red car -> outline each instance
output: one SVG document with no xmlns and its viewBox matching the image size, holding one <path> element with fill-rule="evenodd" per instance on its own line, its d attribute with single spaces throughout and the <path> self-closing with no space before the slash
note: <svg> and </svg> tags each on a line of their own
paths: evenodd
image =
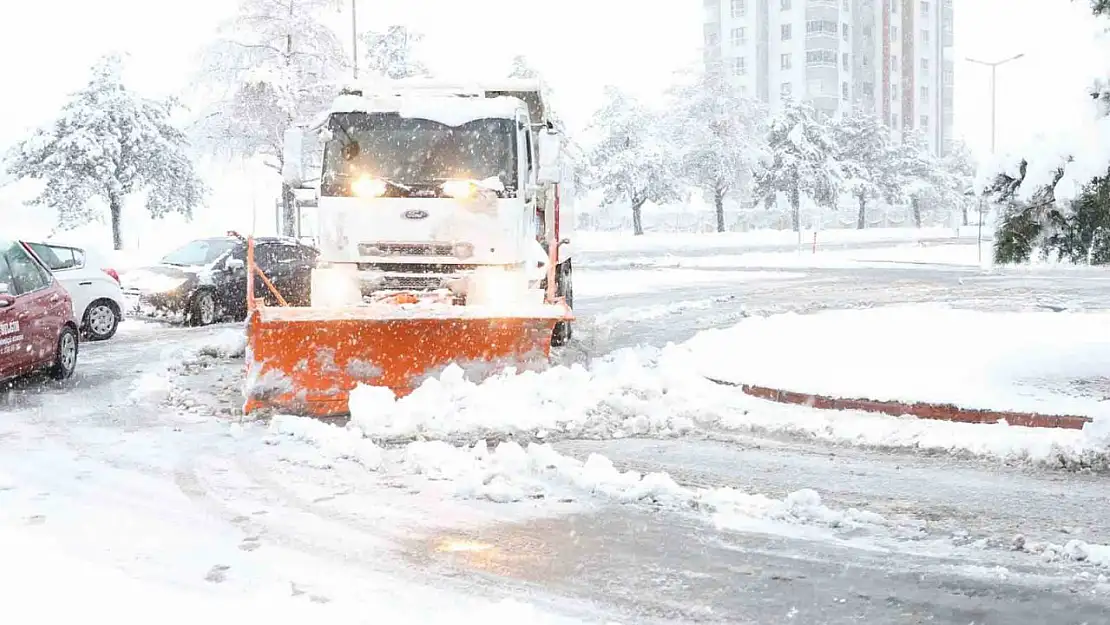
<svg viewBox="0 0 1110 625">
<path fill-rule="evenodd" d="M 78 352 L 78 326 L 74 316 L 70 296 L 49 271 L 30 250 L 21 243 L 0 238 L 0 382 L 44 368 L 54 379 L 61 380 L 71 377 L 75 370 Z"/>
</svg>

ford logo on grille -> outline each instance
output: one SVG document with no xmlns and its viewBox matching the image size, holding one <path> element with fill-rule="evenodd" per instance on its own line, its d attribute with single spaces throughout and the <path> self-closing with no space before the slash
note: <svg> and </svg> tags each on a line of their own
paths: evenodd
<svg viewBox="0 0 1110 625">
<path fill-rule="evenodd" d="M 404 218 L 413 220 L 424 219 L 428 217 L 429 213 L 423 210 L 408 210 L 403 213 Z"/>
</svg>

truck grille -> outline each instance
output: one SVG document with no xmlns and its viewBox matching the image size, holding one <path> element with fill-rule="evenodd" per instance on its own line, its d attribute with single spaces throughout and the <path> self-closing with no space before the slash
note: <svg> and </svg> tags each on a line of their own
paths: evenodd
<svg viewBox="0 0 1110 625">
<path fill-rule="evenodd" d="M 365 256 L 454 256 L 454 246 L 449 243 L 361 243 L 358 247 L 360 255 Z"/>
</svg>

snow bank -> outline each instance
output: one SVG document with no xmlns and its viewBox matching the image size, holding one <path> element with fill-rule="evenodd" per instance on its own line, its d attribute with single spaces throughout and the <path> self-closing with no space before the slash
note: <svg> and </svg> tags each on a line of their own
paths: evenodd
<svg viewBox="0 0 1110 625">
<path fill-rule="evenodd" d="M 938 305 L 904 305 L 863 310 L 829 311 L 811 315 L 789 314 L 749 319 L 731 329 L 704 331 L 689 342 L 688 347 L 702 356 L 700 371 L 719 379 L 832 396 L 958 404 L 962 407 L 1110 417 L 1110 400 L 1051 391 L 1043 387 L 1054 383 L 1103 376 L 1110 372 L 1110 313 L 988 312 L 955 309 Z"/>
<path fill-rule="evenodd" d="M 493 603 L 452 596 L 438 588 L 430 600 L 415 605 L 379 588 L 376 598 L 372 587 L 367 601 L 354 605 L 341 601 L 315 603 L 306 595 L 293 597 L 287 585 L 248 595 L 235 595 L 225 591 L 172 587 L 130 577 L 122 571 L 88 562 L 70 555 L 48 537 L 32 529 L 0 526 L 0 586 L 3 590 L 3 611 L 14 617 L 11 622 L 61 623 L 87 621 L 90 614 L 110 614 L 113 625 L 144 625 L 151 622 L 188 625 L 199 623 L 257 622 L 298 625 L 308 622 L 361 623 L 371 624 L 383 622 L 444 625 L 461 623 L 504 624 L 530 623 L 577 623 L 543 614 L 526 604 L 510 600 Z"/>
<path fill-rule="evenodd" d="M 518 434 L 531 440 L 676 435 L 706 429 L 751 430 L 788 433 L 860 445 L 964 453 L 1057 466 L 1110 466 L 1110 403 L 1052 390 L 1071 379 L 1102 375 L 1110 367 L 1110 315 L 1059 313 L 985 313 L 934 306 L 900 306 L 862 311 L 838 311 L 801 316 L 792 314 L 747 319 L 730 329 L 703 332 L 684 344 L 621 350 L 581 365 L 518 373 L 510 370 L 477 383 L 467 380 L 463 369 L 452 366 L 399 401 L 386 389 L 359 386 L 351 395 L 352 429 L 369 438 L 394 440 L 471 438 L 489 432 Z M 837 396 L 961 403 L 967 406 L 1095 415 L 1098 419 L 1081 431 L 937 422 L 854 412 L 821 411 L 766 402 L 706 380 L 705 376 Z"/>
<path fill-rule="evenodd" d="M 310 442 L 330 458 L 351 460 L 371 470 L 423 476 L 429 480 L 446 483 L 455 497 L 482 499 L 503 503 L 543 499 L 567 499 L 586 494 L 621 503 L 647 503 L 673 510 L 702 512 L 710 516 L 718 526 L 753 529 L 764 527 L 766 522 L 840 530 L 869 529 L 915 536 L 923 527 L 915 522 L 894 523 L 879 515 L 855 509 L 837 510 L 825 506 L 817 492 L 806 488 L 779 499 L 747 493 L 731 488 L 689 488 L 678 485 L 668 474 L 621 471 L 606 457 L 592 453 L 584 462 L 561 454 L 547 444 L 502 442 L 491 450 L 484 439 L 470 445 L 453 445 L 444 441 L 415 441 L 392 451 L 378 447 L 356 426 L 342 428 L 299 417 L 279 416 L 271 420 L 271 432 Z"/>
<path fill-rule="evenodd" d="M 693 269 L 768 268 L 800 269 L 805 268 L 887 268 L 899 265 L 903 266 L 926 265 L 935 270 L 937 266 L 970 267 L 990 266 L 993 253 L 988 242 L 983 243 L 981 257 L 977 244 L 973 242 L 937 245 L 908 244 L 896 247 L 858 250 L 826 250 L 819 247 L 815 253 L 810 248 L 789 252 L 758 252 L 706 256 L 654 255 L 622 258 L 617 264 L 627 266 L 666 268 L 689 270 Z M 759 279 L 779 279 L 803 275 L 768 272 L 749 272 Z M 628 272 L 621 272 L 621 276 L 627 276 Z"/>
<path fill-rule="evenodd" d="M 671 249 L 676 250 L 729 248 L 734 247 L 774 247 L 798 245 L 798 233 L 785 230 L 757 230 L 745 232 L 708 233 L 651 233 L 635 236 L 627 232 L 609 232 L 581 231 L 576 233 L 574 243 L 579 252 L 606 252 Z M 832 243 L 851 243 L 889 241 L 917 241 L 923 239 L 957 238 L 957 230 L 949 228 L 874 228 L 861 230 L 855 229 L 830 229 L 817 232 L 818 245 Z M 801 234 L 802 246 L 812 246 L 815 231 L 806 231 Z"/>
</svg>

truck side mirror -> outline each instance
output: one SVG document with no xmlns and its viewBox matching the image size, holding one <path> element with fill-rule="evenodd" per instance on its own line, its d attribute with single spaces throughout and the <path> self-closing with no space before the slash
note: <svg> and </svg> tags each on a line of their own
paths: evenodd
<svg viewBox="0 0 1110 625">
<path fill-rule="evenodd" d="M 303 153 L 304 135 L 304 130 L 296 127 L 290 127 L 284 133 L 283 138 L 282 161 L 282 177 L 284 182 L 294 188 L 299 187 L 304 181 Z"/>
<path fill-rule="evenodd" d="M 557 184 L 561 182 L 561 152 L 562 148 L 560 136 L 557 132 L 546 128 L 538 134 L 539 165 L 537 180 L 540 184 Z"/>
</svg>

